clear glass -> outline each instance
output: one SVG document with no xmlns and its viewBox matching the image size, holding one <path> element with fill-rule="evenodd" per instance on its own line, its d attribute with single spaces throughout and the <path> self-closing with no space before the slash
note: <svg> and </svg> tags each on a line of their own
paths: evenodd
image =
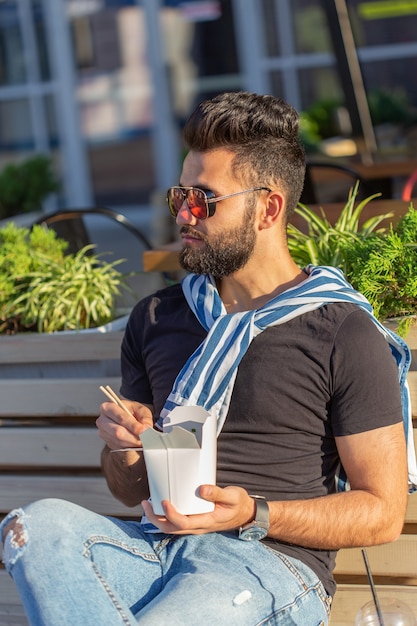
<svg viewBox="0 0 417 626">
<path fill-rule="evenodd" d="M 26 82 L 26 71 L 24 59 L 22 35 L 19 22 L 18 9 L 16 0 L 7 0 L 0 3 L 0 86 L 13 85 Z"/>
<path fill-rule="evenodd" d="M 384 626 L 416 626 L 416 618 L 410 607 L 404 602 L 395 598 L 379 598 L 379 602 L 382 619 Z M 370 601 L 361 608 L 358 613 L 355 620 L 355 626 L 380 626 L 381 622 L 376 609 L 374 602 Z"/>
<path fill-rule="evenodd" d="M 325 13 L 323 9 L 321 0 L 292 0 L 291 7 L 293 13 L 294 35 L 296 52 L 300 54 L 311 53 L 332 52 L 332 46 Z"/>
<path fill-rule="evenodd" d="M 0 152 L 7 154 L 23 151 L 28 151 L 33 150 L 34 146 L 29 104 L 26 99 L 7 100 L 0 102 Z"/>
<path fill-rule="evenodd" d="M 410 124 L 415 124 L 415 109 L 417 102 L 417 92 L 410 82 L 410 77 L 417 76 L 417 57 L 407 58 L 377 61 L 362 63 L 362 73 L 374 126 L 388 123 L 399 125 L 406 129 Z"/>
<path fill-rule="evenodd" d="M 49 81 L 51 78 L 51 73 L 47 45 L 47 35 L 42 0 L 32 0 L 32 11 L 38 55 L 40 76 L 42 81 Z"/>
<path fill-rule="evenodd" d="M 262 0 L 263 25 L 265 34 L 265 44 L 267 56 L 274 57 L 280 55 L 280 45 L 278 29 L 276 27 L 276 21 L 277 17 L 275 0 Z"/>
<path fill-rule="evenodd" d="M 155 180 L 152 133 L 155 122 L 154 83 L 147 44 L 147 27 L 145 10 L 134 1 L 102 2 L 90 3 L 88 11 L 76 2 L 67 2 L 74 45 L 75 65 L 77 69 L 77 94 L 80 105 L 83 135 L 87 142 L 95 200 L 99 204 L 130 204 L 149 201 L 156 185 Z M 217 3 L 198 3 L 164 2 L 159 14 L 164 62 L 169 83 L 172 116 L 180 134 L 181 126 L 198 101 L 224 91 L 241 88 L 234 32 L 232 0 L 222 0 Z"/>
<path fill-rule="evenodd" d="M 328 52 L 332 50 L 325 13 L 321 4 L 321 0 L 291 0 L 290 5 L 295 53 L 307 53 Z M 280 0 L 262 0 L 262 10 L 266 52 L 269 57 L 279 56 L 282 52 L 279 31 L 277 25 L 280 19 Z"/>
<path fill-rule="evenodd" d="M 349 0 L 348 5 L 349 15 L 357 46 L 375 46 L 386 45 L 390 43 L 415 43 L 417 27 L 417 10 L 414 3 L 408 2 L 363 2 L 363 0 Z"/>
<path fill-rule="evenodd" d="M 271 71 L 270 75 L 270 79 L 272 95 L 276 96 L 277 97 L 283 97 L 283 86 L 282 75 L 281 71 L 277 70 L 273 71 Z"/>
<path fill-rule="evenodd" d="M 53 96 L 48 95 L 44 97 L 44 108 L 46 119 L 47 133 L 47 137 L 49 148 L 54 148 L 59 147 L 60 143 L 57 125 L 55 101 Z"/>
<path fill-rule="evenodd" d="M 339 77 L 334 67 L 318 67 L 302 69 L 298 71 L 302 107 L 303 111 L 307 109 L 318 102 L 329 101 L 327 102 L 343 103 L 344 97 Z"/>
</svg>

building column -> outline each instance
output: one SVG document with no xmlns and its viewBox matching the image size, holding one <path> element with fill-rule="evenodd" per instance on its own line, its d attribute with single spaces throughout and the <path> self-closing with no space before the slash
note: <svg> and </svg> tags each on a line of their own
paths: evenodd
<svg viewBox="0 0 417 626">
<path fill-rule="evenodd" d="M 87 156 L 85 143 L 82 136 L 82 130 L 76 91 L 77 86 L 74 63 L 74 58 L 67 14 L 65 0 L 43 0 L 44 13 L 46 22 L 49 59 L 53 78 L 55 107 L 60 145 L 61 172 L 66 206 L 71 207 L 91 206 L 92 202 L 91 176 Z"/>
</svg>

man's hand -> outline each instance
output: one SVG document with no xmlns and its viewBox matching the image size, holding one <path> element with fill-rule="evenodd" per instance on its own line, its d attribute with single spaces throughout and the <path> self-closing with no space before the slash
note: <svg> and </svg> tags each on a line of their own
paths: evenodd
<svg viewBox="0 0 417 626">
<path fill-rule="evenodd" d="M 141 448 L 140 435 L 145 430 L 153 426 L 152 412 L 151 407 L 134 401 L 123 400 L 123 404 L 128 408 L 131 415 L 113 402 L 106 402 L 101 405 L 101 411 L 96 423 L 100 436 L 106 444 L 102 452 L 102 468 L 106 478 L 108 486 L 112 494 L 128 506 L 136 506 L 144 497 L 148 497 L 149 493 L 143 454 L 136 449 Z M 126 449 L 128 451 L 112 453 L 113 450 Z"/>
<path fill-rule="evenodd" d="M 149 407 L 138 402 L 124 400 L 123 402 L 133 415 L 133 417 L 113 402 L 105 402 L 101 404 L 100 410 L 100 414 L 96 421 L 96 425 L 100 436 L 110 449 L 114 450 L 122 448 L 132 448 L 141 446 L 140 439 L 140 434 L 149 427 L 153 427 L 152 411 Z"/>
<path fill-rule="evenodd" d="M 208 501 L 214 502 L 215 507 L 213 512 L 193 515 L 181 515 L 169 501 L 163 501 L 162 505 L 166 516 L 155 515 L 151 503 L 145 500 L 142 504 L 145 514 L 149 521 L 166 534 L 201 534 L 236 529 L 254 519 L 256 507 L 254 501 L 243 488 L 231 486 L 224 488 L 212 485 L 201 485 L 199 492 L 200 497 Z"/>
</svg>

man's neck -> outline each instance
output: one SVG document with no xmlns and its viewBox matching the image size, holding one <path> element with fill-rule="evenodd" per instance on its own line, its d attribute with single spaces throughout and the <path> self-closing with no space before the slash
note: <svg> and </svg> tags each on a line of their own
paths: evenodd
<svg viewBox="0 0 417 626">
<path fill-rule="evenodd" d="M 250 310 L 259 309 L 276 296 L 304 281 L 308 276 L 294 264 L 285 271 L 273 272 L 269 272 L 266 270 L 261 273 L 258 271 L 257 276 L 252 276 L 238 272 L 235 274 L 217 281 L 217 285 L 221 298 L 228 313 L 233 313 Z"/>
</svg>

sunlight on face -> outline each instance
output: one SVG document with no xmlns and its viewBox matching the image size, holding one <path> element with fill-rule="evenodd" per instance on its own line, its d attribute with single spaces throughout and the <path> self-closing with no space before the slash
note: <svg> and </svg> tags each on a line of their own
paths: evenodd
<svg viewBox="0 0 417 626">
<path fill-rule="evenodd" d="M 208 235 L 198 232 L 198 235 L 204 243 L 203 247 L 197 249 L 185 246 L 180 255 L 181 266 L 187 271 L 198 274 L 210 274 L 217 278 L 222 278 L 230 275 L 242 268 L 252 256 L 256 241 L 256 235 L 254 227 L 256 199 L 251 198 L 247 203 L 244 216 L 240 225 L 216 235 Z M 180 232 L 196 232 L 191 226 L 183 226 Z"/>
</svg>

